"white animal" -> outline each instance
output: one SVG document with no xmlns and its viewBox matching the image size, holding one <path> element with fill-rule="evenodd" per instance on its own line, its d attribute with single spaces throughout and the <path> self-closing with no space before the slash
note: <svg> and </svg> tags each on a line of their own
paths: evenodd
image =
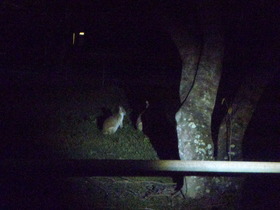
<svg viewBox="0 0 280 210">
<path fill-rule="evenodd" d="M 120 126 L 121 129 L 123 126 L 123 121 L 124 117 L 126 114 L 126 112 L 122 106 L 119 106 L 119 110 L 118 113 L 115 114 L 106 119 L 103 124 L 103 128 L 102 130 L 103 134 L 114 134 Z"/>
<path fill-rule="evenodd" d="M 136 126 L 137 130 L 142 131 L 143 129 L 143 127 L 142 116 L 149 106 L 149 102 L 147 100 L 146 103 L 146 107 L 139 115 L 136 122 Z"/>
</svg>

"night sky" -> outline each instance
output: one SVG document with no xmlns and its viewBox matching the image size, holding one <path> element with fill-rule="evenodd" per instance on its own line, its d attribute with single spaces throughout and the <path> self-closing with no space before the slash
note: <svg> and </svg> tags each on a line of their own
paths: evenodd
<svg viewBox="0 0 280 210">
<path fill-rule="evenodd" d="M 196 13 L 191 1 L 165 1 L 161 4 L 156 1 L 87 1 L 59 1 L 55 3 L 40 1 L 22 1 L 16 4 L 11 1 L 3 1 L 1 8 L 1 24 L 3 29 L 1 39 L 1 61 L 8 64 L 21 63 L 41 65 L 43 58 L 44 46 L 47 41 L 51 43 L 50 50 L 56 54 L 58 47 L 64 42 L 68 45 L 72 43 L 72 32 L 86 31 L 84 50 L 88 57 L 98 54 L 113 53 L 119 55 L 118 59 L 132 62 L 156 64 L 165 60 L 176 65 L 178 61 L 178 55 L 169 35 L 166 31 L 160 15 L 164 14 L 165 17 L 182 22 L 186 21 L 190 13 Z M 257 1 L 238 3 L 234 1 L 223 1 L 220 5 L 213 9 L 221 13 L 225 34 L 226 51 L 225 62 L 237 63 L 242 66 L 255 63 L 265 65 L 269 64 L 275 65 L 279 57 L 277 50 L 279 46 L 279 26 L 278 22 L 279 14 L 279 6 L 275 0 L 270 3 L 266 1 Z M 55 62 L 52 57 L 49 62 Z"/>
</svg>

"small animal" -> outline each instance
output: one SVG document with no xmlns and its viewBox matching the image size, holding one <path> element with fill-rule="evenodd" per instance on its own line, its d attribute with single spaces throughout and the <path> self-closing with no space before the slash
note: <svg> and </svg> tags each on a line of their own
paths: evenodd
<svg viewBox="0 0 280 210">
<path fill-rule="evenodd" d="M 149 107 L 149 103 L 150 102 L 146 101 L 146 107 L 145 108 L 139 115 L 136 122 L 136 126 L 137 130 L 142 131 L 143 129 L 143 127 L 142 116 L 148 108 Z"/>
<path fill-rule="evenodd" d="M 126 114 L 126 112 L 122 106 L 119 106 L 119 112 L 109 117 L 105 120 L 103 124 L 103 128 L 102 130 L 103 134 L 114 134 L 120 126 L 121 129 L 123 126 L 123 121 L 124 117 Z"/>
</svg>

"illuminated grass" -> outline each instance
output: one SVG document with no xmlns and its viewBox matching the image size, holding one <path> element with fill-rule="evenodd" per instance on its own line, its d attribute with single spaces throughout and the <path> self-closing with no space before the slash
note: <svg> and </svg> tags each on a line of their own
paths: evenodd
<svg viewBox="0 0 280 210">
<path fill-rule="evenodd" d="M 157 159 L 157 155 L 152 146 L 149 140 L 145 135 L 134 128 L 129 118 L 130 109 L 125 100 L 125 96 L 121 89 L 115 88 L 109 88 L 95 91 L 69 89 L 54 91 L 49 95 L 50 103 L 48 108 L 51 109 L 52 114 L 45 117 L 50 126 L 45 126 L 46 130 L 42 130 L 41 143 L 47 145 L 60 153 L 62 157 L 71 158 L 116 159 Z M 103 117 L 103 109 L 111 110 L 113 113 L 119 105 L 123 105 L 128 113 L 124 120 L 124 127 L 112 135 L 103 135 L 101 131 L 99 119 Z"/>
<path fill-rule="evenodd" d="M 11 141 L 2 141 L 1 145 L 9 158 L 16 154 L 20 158 L 54 158 L 93 159 L 140 159 L 153 160 L 158 159 L 157 153 L 152 146 L 149 139 L 142 133 L 136 130 L 130 120 L 129 115 L 132 111 L 127 102 L 125 94 L 121 89 L 114 87 L 96 90 L 90 87 L 54 87 L 26 88 L 19 87 L 8 91 L 2 109 L 4 114 L 3 119 L 15 119 L 10 127 L 11 135 L 8 140 L 13 139 L 18 147 L 12 147 L 8 151 Z M 157 209 L 183 209 L 188 205 L 201 210 L 201 203 L 183 199 L 179 196 L 175 198 L 171 196 L 175 189 L 176 183 L 169 177 L 83 177 L 60 180 L 59 184 L 53 187 L 64 187 L 58 190 L 59 196 L 63 201 L 65 208 L 77 208 L 84 207 L 88 209 L 107 209 L 111 208 L 120 209 L 142 209 L 146 208 Z M 103 135 L 100 128 L 100 120 L 105 114 L 103 108 L 114 112 L 119 105 L 123 105 L 127 112 L 124 122 L 124 127 L 111 136 Z M 48 189 L 49 182 L 39 190 Z M 223 207 L 228 204 L 222 203 Z M 209 202 L 202 205 L 207 206 Z M 45 197 L 45 193 L 41 194 Z"/>
</svg>

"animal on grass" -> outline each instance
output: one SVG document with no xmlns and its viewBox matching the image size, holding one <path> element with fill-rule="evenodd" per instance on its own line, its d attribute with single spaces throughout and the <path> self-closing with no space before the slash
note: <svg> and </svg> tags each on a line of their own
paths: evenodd
<svg viewBox="0 0 280 210">
<path fill-rule="evenodd" d="M 126 114 L 126 112 L 122 106 L 119 106 L 119 108 L 118 113 L 115 114 L 109 117 L 105 120 L 103 124 L 103 128 L 102 130 L 103 134 L 113 134 L 117 131 L 119 127 L 122 128 L 123 126 L 123 121 L 124 117 Z"/>
<path fill-rule="evenodd" d="M 148 108 L 149 107 L 149 103 L 150 102 L 146 101 L 146 107 L 145 108 L 139 115 L 136 122 L 136 126 L 137 130 L 142 131 L 143 129 L 143 127 L 142 116 Z"/>
</svg>

